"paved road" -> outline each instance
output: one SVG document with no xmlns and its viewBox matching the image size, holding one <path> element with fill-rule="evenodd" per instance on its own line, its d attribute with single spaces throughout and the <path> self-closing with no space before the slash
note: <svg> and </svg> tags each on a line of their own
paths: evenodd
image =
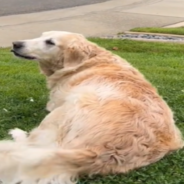
<svg viewBox="0 0 184 184">
<path fill-rule="evenodd" d="M 0 0 L 0 16 L 2 16 L 16 14 L 28 13 L 37 12 L 49 10 L 61 9 L 66 8 L 92 4 L 99 3 L 107 1 L 108 0 Z"/>
</svg>

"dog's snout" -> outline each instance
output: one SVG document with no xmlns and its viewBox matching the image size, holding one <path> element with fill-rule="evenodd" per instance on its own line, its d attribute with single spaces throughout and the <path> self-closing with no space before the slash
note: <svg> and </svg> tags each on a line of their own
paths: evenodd
<svg viewBox="0 0 184 184">
<path fill-rule="evenodd" d="M 19 41 L 15 42 L 13 42 L 13 48 L 16 49 L 22 49 L 20 48 L 24 47 L 24 43 Z"/>
</svg>

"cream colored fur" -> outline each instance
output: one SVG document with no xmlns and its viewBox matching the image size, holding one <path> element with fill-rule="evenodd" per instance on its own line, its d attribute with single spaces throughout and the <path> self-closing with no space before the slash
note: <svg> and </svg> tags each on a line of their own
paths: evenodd
<svg viewBox="0 0 184 184">
<path fill-rule="evenodd" d="M 18 129 L 12 130 L 10 133 L 15 141 L 0 141 L 0 179 L 11 184 L 18 182 L 24 184 L 72 184 L 81 175 L 120 173 L 125 173 L 131 170 L 145 166 L 158 161 L 167 154 L 183 147 L 182 135 L 174 123 L 172 112 L 166 103 L 158 94 L 155 88 L 145 79 L 143 75 L 125 60 L 98 46 L 88 41 L 81 35 L 73 33 L 52 31 L 45 33 L 39 38 L 22 41 L 23 47 L 14 47 L 14 53 L 22 57 L 25 56 L 31 59 L 38 60 L 41 70 L 46 76 L 50 93 L 50 99 L 46 107 L 50 112 L 40 124 L 26 136 L 26 133 Z"/>
</svg>

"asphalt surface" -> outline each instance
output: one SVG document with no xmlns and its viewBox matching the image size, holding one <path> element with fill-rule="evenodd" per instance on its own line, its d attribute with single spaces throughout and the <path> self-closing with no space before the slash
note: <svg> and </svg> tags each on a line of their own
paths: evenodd
<svg viewBox="0 0 184 184">
<path fill-rule="evenodd" d="M 108 0 L 0 0 L 0 16 L 3 16 L 17 14 L 29 13 L 45 11 L 49 10 L 53 10 L 66 8 L 92 4 L 99 3 L 107 1 Z"/>
</svg>

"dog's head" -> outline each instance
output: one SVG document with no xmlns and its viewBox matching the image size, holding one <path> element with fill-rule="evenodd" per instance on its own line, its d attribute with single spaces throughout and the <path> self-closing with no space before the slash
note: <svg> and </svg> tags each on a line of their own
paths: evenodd
<svg viewBox="0 0 184 184">
<path fill-rule="evenodd" d="M 41 69 L 42 70 L 44 74 L 48 76 L 53 74 L 56 71 L 65 67 L 74 67 L 86 60 L 96 55 L 95 50 L 95 45 L 86 40 L 84 36 L 80 34 L 60 31 L 49 31 L 51 32 L 46 32 L 41 35 L 41 37 L 33 39 L 13 42 L 13 47 L 12 51 L 16 56 L 30 60 L 35 60 L 39 61 Z"/>
</svg>

